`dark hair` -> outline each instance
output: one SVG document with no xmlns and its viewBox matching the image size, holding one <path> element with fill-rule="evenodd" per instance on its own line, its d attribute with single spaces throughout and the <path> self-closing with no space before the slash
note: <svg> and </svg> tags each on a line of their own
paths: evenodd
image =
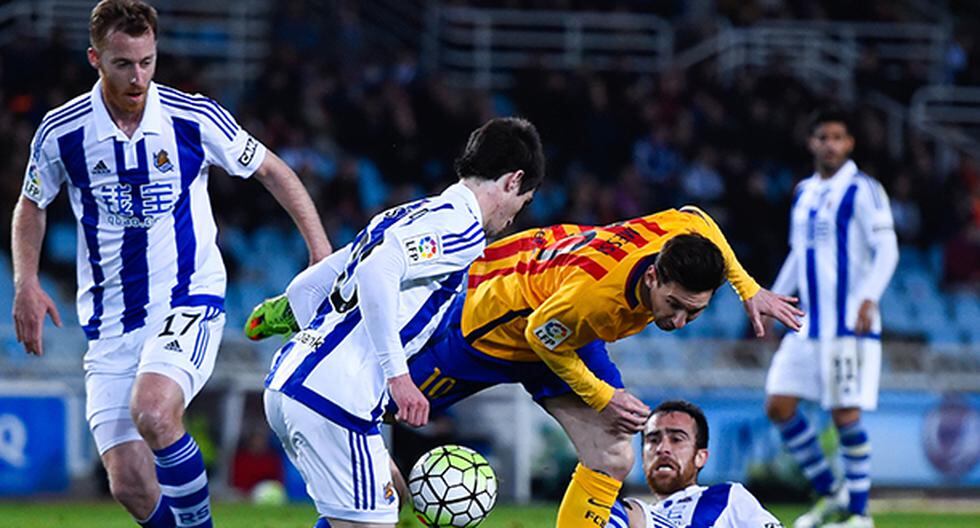
<svg viewBox="0 0 980 528">
<path fill-rule="evenodd" d="M 661 403 L 653 410 L 651 416 L 675 412 L 679 412 L 687 414 L 694 420 L 697 430 L 696 429 L 695 445 L 697 449 L 707 449 L 709 438 L 709 427 L 704 413 L 700 407 L 693 403 L 685 400 L 669 400 Z"/>
<path fill-rule="evenodd" d="M 543 180 L 545 171 L 545 161 L 540 137 L 534 125 L 521 117 L 493 118 L 472 132 L 462 155 L 455 160 L 455 170 L 459 178 L 474 177 L 489 180 L 495 180 L 504 174 L 518 170 L 523 170 L 524 174 L 519 191 L 520 195 L 537 188 Z"/>
<path fill-rule="evenodd" d="M 811 136 L 816 130 L 820 126 L 827 123 L 838 123 L 843 124 L 849 136 L 852 129 L 850 116 L 848 112 L 841 107 L 833 105 L 819 108 L 811 113 L 808 122 L 808 132 Z"/>
<path fill-rule="evenodd" d="M 103 49 L 108 34 L 113 31 L 121 31 L 133 37 L 141 36 L 150 31 L 155 38 L 157 34 L 157 12 L 153 7 L 140 0 L 101 0 L 92 10 L 89 24 L 90 40 L 91 46 L 97 50 Z"/>
<path fill-rule="evenodd" d="M 656 259 L 654 265 L 661 284 L 676 282 L 689 291 L 694 292 L 714 291 L 725 281 L 725 262 L 720 250 L 709 239 L 697 234 L 681 234 L 670 239 L 661 250 Z"/>
</svg>

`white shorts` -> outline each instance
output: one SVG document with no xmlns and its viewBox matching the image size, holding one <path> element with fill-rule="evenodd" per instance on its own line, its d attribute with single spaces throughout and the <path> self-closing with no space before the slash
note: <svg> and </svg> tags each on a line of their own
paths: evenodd
<svg viewBox="0 0 980 528">
<path fill-rule="evenodd" d="M 788 334 L 783 339 L 779 348 L 773 358 L 766 380 L 766 394 L 793 396 L 808 400 L 820 402 L 825 409 L 858 407 L 868 411 L 877 408 L 881 363 L 881 340 L 868 338 L 844 337 L 820 341 L 807 339 L 794 334 Z"/>
<path fill-rule="evenodd" d="M 307 493 L 312 497 L 319 515 L 331 519 L 366 523 L 393 524 L 398 522 L 399 498 L 393 484 L 388 452 L 380 434 L 366 435 L 354 432 L 330 421 L 300 403 L 277 391 L 267 390 L 263 393 L 267 421 L 282 443 L 287 454 L 306 482 Z"/>
<path fill-rule="evenodd" d="M 185 409 L 201 389 L 212 374 L 224 327 L 225 315 L 220 309 L 207 306 L 174 308 L 154 323 L 120 336 L 90 341 L 83 362 L 86 390 L 86 416 L 100 455 L 116 445 L 141 438 L 130 416 L 131 391 L 137 375 L 150 372 L 161 374 L 175 381 L 183 392 Z"/>
</svg>

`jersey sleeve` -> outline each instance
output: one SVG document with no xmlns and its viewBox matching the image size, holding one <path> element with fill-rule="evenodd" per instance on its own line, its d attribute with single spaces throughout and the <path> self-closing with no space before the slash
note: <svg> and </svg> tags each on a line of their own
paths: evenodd
<svg viewBox="0 0 980 528">
<path fill-rule="evenodd" d="M 720 250 L 724 258 L 726 270 L 726 277 L 742 301 L 750 299 L 761 289 L 760 285 L 745 271 L 718 225 L 714 221 L 707 213 L 694 206 L 684 206 L 680 211 L 690 213 L 700 218 L 700 222 L 695 222 L 695 231 L 712 241 Z"/>
<path fill-rule="evenodd" d="M 857 293 L 859 299 L 872 301 L 878 303 L 886 288 L 897 266 L 898 260 L 898 247 L 889 200 L 887 195 L 879 182 L 866 177 L 858 189 L 855 199 L 855 219 L 873 255 L 871 268 Z"/>
<path fill-rule="evenodd" d="M 725 525 L 742 528 L 783 528 L 781 522 L 763 507 L 759 502 L 742 484 L 732 483 L 730 502 L 731 517 Z"/>
<path fill-rule="evenodd" d="M 348 245 L 332 253 L 327 257 L 300 272 L 288 285 L 285 292 L 297 323 L 301 328 L 305 328 L 316 315 L 316 310 L 328 296 L 338 276 L 342 273 L 345 263 L 349 260 L 352 246 Z"/>
<path fill-rule="evenodd" d="M 403 258 L 406 266 L 403 280 L 412 280 L 439 276 L 465 269 L 482 254 L 485 247 L 485 235 L 481 222 L 472 216 L 453 209 L 426 210 L 392 230 L 392 235 Z"/>
<path fill-rule="evenodd" d="M 202 139 L 205 149 L 206 158 L 209 164 L 220 166 L 229 174 L 237 177 L 248 178 L 256 171 L 265 159 L 267 152 L 267 148 L 237 123 L 232 115 L 218 103 L 202 96 L 196 96 L 207 100 L 209 108 L 209 118 L 200 119 Z"/>
<path fill-rule="evenodd" d="M 22 186 L 21 195 L 34 202 L 39 208 L 44 209 L 56 198 L 61 186 L 66 179 L 66 173 L 63 166 L 57 156 L 55 143 L 49 139 L 44 144 L 40 143 L 37 132 L 31 144 L 31 151 Z"/>
<path fill-rule="evenodd" d="M 564 381 L 591 407 L 600 411 L 608 404 L 616 390 L 613 386 L 597 377 L 575 351 L 597 339 L 608 341 L 614 340 L 613 334 L 614 322 L 608 312 L 601 310 L 605 304 L 594 294 L 595 284 L 573 276 L 529 315 L 525 332 L 525 337 L 530 347 L 553 372 Z"/>
</svg>

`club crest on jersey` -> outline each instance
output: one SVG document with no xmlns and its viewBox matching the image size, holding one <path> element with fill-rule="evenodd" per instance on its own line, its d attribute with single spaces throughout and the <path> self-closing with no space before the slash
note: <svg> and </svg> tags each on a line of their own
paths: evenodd
<svg viewBox="0 0 980 528">
<path fill-rule="evenodd" d="M 396 498 L 395 495 L 395 491 L 392 483 L 388 482 L 384 487 L 384 500 L 389 504 L 393 504 Z"/>
<path fill-rule="evenodd" d="M 173 170 L 173 165 L 169 159 L 169 155 L 166 150 L 161 149 L 160 151 L 154 154 L 154 164 L 157 169 L 162 172 L 167 172 Z"/>
<path fill-rule="evenodd" d="M 550 319 L 544 324 L 534 330 L 534 334 L 547 349 L 553 350 L 571 335 L 571 330 L 557 319 Z"/>
<path fill-rule="evenodd" d="M 438 236 L 431 234 L 427 234 L 411 238 L 405 241 L 404 246 L 406 256 L 410 264 L 415 264 L 430 261 L 440 256 L 442 248 Z"/>
<path fill-rule="evenodd" d="M 31 163 L 28 170 L 28 175 L 24 183 L 24 194 L 28 197 L 34 200 L 40 200 L 42 193 L 41 184 L 37 167 L 35 164 Z"/>
</svg>

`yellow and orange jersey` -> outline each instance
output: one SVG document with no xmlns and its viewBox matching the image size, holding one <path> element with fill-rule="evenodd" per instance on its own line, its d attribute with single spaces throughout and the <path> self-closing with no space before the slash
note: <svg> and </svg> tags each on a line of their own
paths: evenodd
<svg viewBox="0 0 980 528">
<path fill-rule="evenodd" d="M 641 277 L 666 242 L 674 236 L 687 233 L 699 234 L 711 240 L 721 251 L 725 259 L 727 278 L 743 300 L 752 297 L 761 288 L 744 270 L 715 222 L 704 211 L 688 206 L 601 227 L 564 224 L 521 232 L 491 244 L 470 268 L 466 300 L 462 313 L 461 330 L 467 342 L 483 353 L 501 359 L 520 362 L 543 361 L 593 408 L 602 409 L 612 397 L 613 387 L 595 376 L 574 351 L 597 339 L 610 342 L 638 333 L 652 322 L 652 314 L 639 299 Z"/>
</svg>

